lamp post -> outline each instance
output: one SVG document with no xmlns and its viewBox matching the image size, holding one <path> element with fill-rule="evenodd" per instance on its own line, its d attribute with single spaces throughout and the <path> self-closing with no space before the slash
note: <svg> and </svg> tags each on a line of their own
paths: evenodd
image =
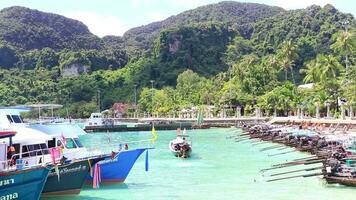
<svg viewBox="0 0 356 200">
<path fill-rule="evenodd" d="M 153 119 L 153 104 L 154 106 L 153 101 L 153 94 L 154 96 L 153 92 L 153 88 L 154 80 L 150 80 L 151 84 L 151 115 Z"/>
</svg>

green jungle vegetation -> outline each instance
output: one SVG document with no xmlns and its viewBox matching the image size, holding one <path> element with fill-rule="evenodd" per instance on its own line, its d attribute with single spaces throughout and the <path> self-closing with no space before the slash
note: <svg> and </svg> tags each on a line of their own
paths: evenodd
<svg viewBox="0 0 356 200">
<path fill-rule="evenodd" d="M 280 115 L 285 115 L 287 111 L 294 111 L 302 105 L 310 114 L 314 114 L 316 105 L 321 108 L 321 112 L 325 113 L 327 101 L 334 113 L 339 114 L 338 98 L 346 98 L 348 106 L 356 106 L 356 21 L 353 15 L 340 12 L 331 5 L 310 7 L 302 9 L 288 11 L 281 8 L 258 4 L 228 1 L 200 7 L 163 20 L 129 30 L 122 37 L 114 36 L 97 37 L 81 22 L 61 16 L 21 7 L 10 7 L 0 11 L 0 106 L 42 103 L 53 103 L 64 104 L 64 109 L 57 111 L 64 117 L 68 111 L 73 118 L 88 117 L 91 112 L 110 108 L 116 101 L 135 105 L 135 89 L 137 93 L 137 112 L 143 112 L 166 115 L 188 108 L 195 107 L 202 109 L 208 105 L 214 105 L 216 114 L 221 108 L 231 105 L 238 105 L 242 107 L 245 115 L 252 114 L 255 107 L 260 107 L 267 115 L 276 112 Z M 302 89 L 297 86 L 305 83 L 313 83 L 314 87 L 310 89 Z"/>
</svg>

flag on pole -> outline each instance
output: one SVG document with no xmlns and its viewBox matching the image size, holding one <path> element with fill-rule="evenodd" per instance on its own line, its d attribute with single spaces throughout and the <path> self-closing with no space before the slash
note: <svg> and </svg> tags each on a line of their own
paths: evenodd
<svg viewBox="0 0 356 200">
<path fill-rule="evenodd" d="M 145 159 L 146 157 L 145 162 L 145 171 L 147 172 L 149 170 L 149 166 L 148 155 L 148 150 L 146 150 L 146 155 Z"/>
<path fill-rule="evenodd" d="M 66 139 L 63 133 L 61 135 L 61 139 L 64 146 L 66 146 Z"/>
<path fill-rule="evenodd" d="M 152 131 L 151 132 L 153 136 L 151 140 L 152 144 L 153 143 L 157 140 L 158 136 L 156 131 L 154 127 L 154 124 L 152 127 Z"/>
</svg>

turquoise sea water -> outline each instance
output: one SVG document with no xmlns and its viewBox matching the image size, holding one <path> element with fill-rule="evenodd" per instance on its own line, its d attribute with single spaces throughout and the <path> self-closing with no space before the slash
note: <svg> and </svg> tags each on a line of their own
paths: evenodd
<svg viewBox="0 0 356 200">
<path fill-rule="evenodd" d="M 309 155 L 297 152 L 276 156 L 268 156 L 272 154 L 285 151 L 290 149 L 259 152 L 262 148 L 275 145 L 267 143 L 262 145 L 254 146 L 251 141 L 237 142 L 225 138 L 238 129 L 208 129 L 206 130 L 196 130 L 188 131 L 193 140 L 193 153 L 190 159 L 180 159 L 173 156 L 168 148 L 168 142 L 175 137 L 176 131 L 158 131 L 159 137 L 154 149 L 149 151 L 149 172 L 145 171 L 145 158 L 143 154 L 136 163 L 124 184 L 106 185 L 101 185 L 100 189 L 91 189 L 91 186 L 86 186 L 82 191 L 79 196 L 62 198 L 41 198 L 46 200 L 53 199 L 57 200 L 72 199 L 107 200 L 119 199 L 134 200 L 179 199 L 195 199 L 208 200 L 212 199 L 281 200 L 331 200 L 340 199 L 347 200 L 356 199 L 356 188 L 333 185 L 326 185 L 324 181 L 317 177 L 293 179 L 267 183 L 259 170 L 284 161 L 308 156 Z M 151 137 L 151 132 L 131 132 L 127 133 L 110 133 L 110 137 L 107 133 L 95 133 L 86 135 L 81 138 L 86 146 L 98 146 L 109 137 L 114 140 L 141 140 Z M 275 170 L 279 172 L 284 170 Z"/>
</svg>

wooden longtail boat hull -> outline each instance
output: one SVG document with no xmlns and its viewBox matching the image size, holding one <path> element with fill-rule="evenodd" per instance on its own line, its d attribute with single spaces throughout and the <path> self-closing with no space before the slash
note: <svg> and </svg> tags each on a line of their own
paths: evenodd
<svg viewBox="0 0 356 200">
<path fill-rule="evenodd" d="M 324 177 L 327 182 L 327 183 L 332 184 L 339 184 L 343 185 L 348 186 L 356 187 L 356 178 L 341 177 L 333 176 L 326 176 Z"/>
</svg>

